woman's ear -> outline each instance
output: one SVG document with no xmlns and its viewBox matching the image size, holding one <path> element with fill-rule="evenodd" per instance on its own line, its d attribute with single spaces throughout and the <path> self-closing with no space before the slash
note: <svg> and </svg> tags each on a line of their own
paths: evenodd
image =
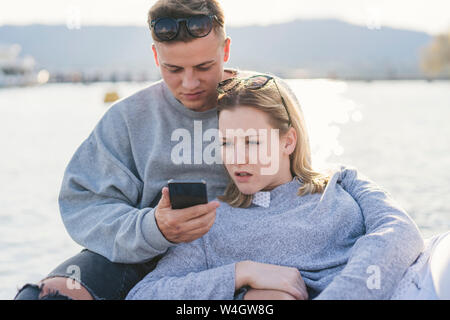
<svg viewBox="0 0 450 320">
<path fill-rule="evenodd" d="M 158 54 L 157 55 L 156 45 L 154 44 L 152 44 L 152 50 L 154 55 L 154 59 L 157 67 L 159 67 Z"/>
<path fill-rule="evenodd" d="M 284 136 L 283 139 L 283 150 L 285 154 L 290 155 L 293 153 L 296 147 L 297 141 L 297 133 L 296 131 L 292 126 Z"/>
</svg>

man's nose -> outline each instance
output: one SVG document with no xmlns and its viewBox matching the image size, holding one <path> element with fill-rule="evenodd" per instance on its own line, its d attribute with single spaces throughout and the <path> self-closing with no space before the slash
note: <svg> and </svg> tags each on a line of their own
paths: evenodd
<svg viewBox="0 0 450 320">
<path fill-rule="evenodd" d="M 195 89 L 199 86 L 200 82 L 198 78 L 196 77 L 195 72 L 190 70 L 186 70 L 183 76 L 183 80 L 182 83 L 183 88 L 188 89 L 186 90 L 191 90 Z"/>
</svg>

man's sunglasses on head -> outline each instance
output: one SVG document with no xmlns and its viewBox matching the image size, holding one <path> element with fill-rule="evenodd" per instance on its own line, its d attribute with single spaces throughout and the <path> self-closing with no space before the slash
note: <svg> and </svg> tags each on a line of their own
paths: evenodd
<svg viewBox="0 0 450 320">
<path fill-rule="evenodd" d="M 187 31 L 191 36 L 195 38 L 199 38 L 206 37 L 211 31 L 213 27 L 213 23 L 214 19 L 220 26 L 223 26 L 221 22 L 218 19 L 216 15 L 196 15 L 187 18 L 173 19 L 175 18 L 165 17 L 160 18 L 151 21 L 151 25 L 150 25 L 158 39 L 162 41 L 169 41 L 175 39 L 179 33 L 181 23 L 185 24 Z"/>
</svg>

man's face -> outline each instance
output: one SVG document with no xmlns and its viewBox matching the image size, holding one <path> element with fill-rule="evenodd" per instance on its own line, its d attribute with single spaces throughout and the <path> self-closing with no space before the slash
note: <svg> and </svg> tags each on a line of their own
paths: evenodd
<svg viewBox="0 0 450 320">
<path fill-rule="evenodd" d="M 222 80 L 224 72 L 223 68 L 224 62 L 228 61 L 229 55 L 230 41 L 228 38 L 224 46 L 213 31 L 207 37 L 195 39 L 187 43 L 181 42 L 156 42 L 153 46 L 153 50 L 156 63 L 160 70 L 163 79 L 177 100 L 178 100 L 187 108 L 198 112 L 207 110 L 215 107 L 217 96 L 217 84 Z"/>
</svg>

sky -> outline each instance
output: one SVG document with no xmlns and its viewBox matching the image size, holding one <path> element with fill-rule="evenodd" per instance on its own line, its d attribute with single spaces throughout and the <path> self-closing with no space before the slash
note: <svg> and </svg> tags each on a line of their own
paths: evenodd
<svg viewBox="0 0 450 320">
<path fill-rule="evenodd" d="M 256 24 L 265 25 L 300 19 L 335 18 L 374 29 L 378 29 L 384 26 L 421 31 L 434 34 L 450 30 L 450 0 L 445 0 L 220 0 L 226 14 L 227 26 L 239 26 Z M 46 24 L 65 24 L 69 27 L 80 28 L 84 25 L 146 25 L 146 16 L 148 10 L 157 0 L 130 0 L 126 1 L 98 0 L 0 0 L 0 26 L 6 24 L 23 25 L 35 23 Z"/>
</svg>

